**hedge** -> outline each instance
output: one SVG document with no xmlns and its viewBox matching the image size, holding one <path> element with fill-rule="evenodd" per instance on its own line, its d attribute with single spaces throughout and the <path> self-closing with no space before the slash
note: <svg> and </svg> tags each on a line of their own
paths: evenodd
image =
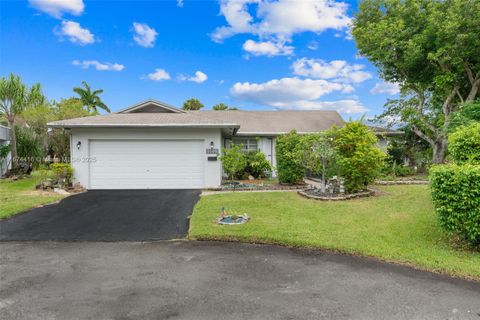
<svg viewBox="0 0 480 320">
<path fill-rule="evenodd" d="M 430 169 L 430 178 L 433 200 L 440 224 L 443 228 L 451 233 L 459 236 L 467 241 L 474 246 L 480 246 L 480 166 L 468 164 L 460 165 L 453 164 L 435 166 Z"/>
<path fill-rule="evenodd" d="M 278 177 L 280 183 L 286 183 L 290 184 L 299 182 L 303 179 L 305 171 L 302 164 L 303 150 L 304 150 L 302 137 L 294 129 L 290 133 L 279 136 L 276 140 L 276 153 Z"/>
<path fill-rule="evenodd" d="M 449 151 L 455 163 L 463 163 L 480 164 L 480 122 L 476 122 L 471 124 L 467 126 L 462 126 L 449 136 Z"/>
</svg>

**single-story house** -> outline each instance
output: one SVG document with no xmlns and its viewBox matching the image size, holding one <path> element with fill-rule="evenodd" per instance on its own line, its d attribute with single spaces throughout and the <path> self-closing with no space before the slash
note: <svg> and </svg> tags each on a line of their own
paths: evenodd
<svg viewBox="0 0 480 320">
<path fill-rule="evenodd" d="M 10 129 L 7 127 L 0 125 L 0 148 L 1 148 L 5 145 L 9 145 L 10 143 Z M 4 158 L 0 158 L 0 176 L 1 178 L 10 167 L 11 165 L 11 155 L 10 153 Z"/>
<path fill-rule="evenodd" d="M 148 100 L 115 113 L 51 122 L 49 126 L 69 129 L 71 133 L 71 159 L 74 170 L 75 180 L 88 189 L 116 189 L 209 188 L 218 187 L 221 183 L 223 172 L 221 162 L 218 158 L 222 147 L 229 147 L 230 143 L 243 144 L 245 151 L 261 150 L 272 164 L 276 166 L 275 145 L 275 137 L 295 129 L 300 133 L 310 133 L 325 130 L 335 125 L 342 126 L 344 122 L 337 111 L 185 111 L 155 100 Z"/>
</svg>

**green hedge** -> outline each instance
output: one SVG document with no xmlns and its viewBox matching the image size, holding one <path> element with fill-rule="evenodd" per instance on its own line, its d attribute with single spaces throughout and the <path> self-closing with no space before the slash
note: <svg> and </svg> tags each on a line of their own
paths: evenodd
<svg viewBox="0 0 480 320">
<path fill-rule="evenodd" d="M 303 138 L 294 130 L 289 133 L 278 137 L 276 140 L 276 153 L 278 177 L 280 183 L 295 183 L 299 182 L 303 179 L 305 171 L 302 164 L 303 150 Z"/>
<path fill-rule="evenodd" d="M 455 163 L 463 163 L 480 164 L 480 122 L 476 122 L 469 125 L 461 127 L 449 136 L 449 151 Z"/>
<path fill-rule="evenodd" d="M 480 246 L 480 166 L 476 165 L 464 164 L 466 165 L 441 165 L 430 168 L 430 177 L 432 192 L 432 196 L 441 226 L 448 231 L 459 236 L 475 246 Z"/>
</svg>

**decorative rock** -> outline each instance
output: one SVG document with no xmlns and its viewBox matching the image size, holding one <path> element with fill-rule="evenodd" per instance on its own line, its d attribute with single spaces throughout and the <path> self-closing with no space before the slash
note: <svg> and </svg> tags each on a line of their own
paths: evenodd
<svg viewBox="0 0 480 320">
<path fill-rule="evenodd" d="M 248 180 L 252 181 L 256 179 L 251 175 L 249 175 L 248 178 Z"/>
<path fill-rule="evenodd" d="M 69 195 L 70 193 L 63 189 L 61 189 L 55 188 L 54 191 L 59 194 L 62 195 Z"/>
</svg>

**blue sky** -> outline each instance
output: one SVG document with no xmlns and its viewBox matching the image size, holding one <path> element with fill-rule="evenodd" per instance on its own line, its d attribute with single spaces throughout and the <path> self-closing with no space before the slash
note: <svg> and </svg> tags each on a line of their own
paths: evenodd
<svg viewBox="0 0 480 320">
<path fill-rule="evenodd" d="M 321 0 L 298 1 L 278 0 L 174 1 L 93 1 L 71 0 L 31 0 L 27 1 L 1 1 L 0 40 L 0 75 L 5 76 L 12 72 L 18 74 L 29 84 L 40 82 L 46 95 L 52 100 L 73 96 L 72 88 L 85 80 L 94 88 L 104 88 L 103 100 L 114 111 L 151 97 L 178 106 L 191 96 L 200 99 L 208 109 L 219 101 L 245 110 L 264 109 L 336 109 L 345 117 L 357 118 L 364 114 L 370 116 L 380 113 L 387 98 L 394 97 L 398 90 L 394 85 L 385 83 L 379 79 L 375 68 L 365 58 L 359 57 L 354 42 L 349 35 L 348 25 L 358 5 L 356 1 L 340 2 Z"/>
</svg>

